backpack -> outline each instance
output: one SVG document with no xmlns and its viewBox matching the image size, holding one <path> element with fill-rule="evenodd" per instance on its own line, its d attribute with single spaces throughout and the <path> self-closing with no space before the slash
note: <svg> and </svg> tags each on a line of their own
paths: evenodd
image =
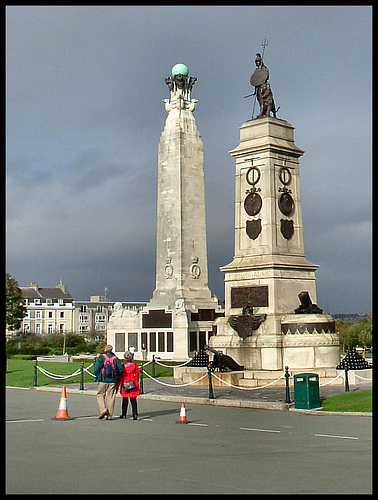
<svg viewBox="0 0 378 500">
<path fill-rule="evenodd" d="M 102 354 L 105 360 L 104 361 L 104 366 L 101 371 L 102 373 L 103 378 L 112 379 L 116 378 L 118 373 L 117 368 L 114 363 L 117 358 L 115 355 L 111 358 L 106 355 L 107 354 Z"/>
</svg>

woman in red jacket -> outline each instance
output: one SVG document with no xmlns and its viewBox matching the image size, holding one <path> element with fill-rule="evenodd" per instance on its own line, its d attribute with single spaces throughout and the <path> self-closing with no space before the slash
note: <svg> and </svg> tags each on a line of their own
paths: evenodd
<svg viewBox="0 0 378 500">
<path fill-rule="evenodd" d="M 140 394 L 139 383 L 139 375 L 140 371 L 138 366 L 133 361 L 133 354 L 128 350 L 124 355 L 125 363 L 123 366 L 123 372 L 120 377 L 117 384 L 117 391 L 120 386 L 120 393 L 122 397 L 122 413 L 119 418 L 126 418 L 129 398 L 131 402 L 133 419 L 133 420 L 137 420 L 138 411 L 137 410 L 137 398 Z"/>
</svg>

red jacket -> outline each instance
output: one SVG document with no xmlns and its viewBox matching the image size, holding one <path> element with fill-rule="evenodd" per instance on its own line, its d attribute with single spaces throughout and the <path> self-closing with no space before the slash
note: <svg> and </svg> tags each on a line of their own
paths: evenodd
<svg viewBox="0 0 378 500">
<path fill-rule="evenodd" d="M 132 362 L 126 362 L 123 366 L 123 371 L 117 383 L 116 387 L 117 391 L 120 386 L 120 393 L 122 397 L 135 397 L 140 395 L 139 382 L 139 375 L 140 371 L 138 366 Z M 135 384 L 135 389 L 125 392 L 123 389 L 123 382 L 127 382 L 133 379 Z"/>
</svg>

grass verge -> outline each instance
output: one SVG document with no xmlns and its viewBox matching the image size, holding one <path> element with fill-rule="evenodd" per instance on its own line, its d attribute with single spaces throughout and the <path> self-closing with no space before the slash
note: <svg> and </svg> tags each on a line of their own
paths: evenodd
<svg viewBox="0 0 378 500">
<path fill-rule="evenodd" d="M 372 412 L 372 389 L 367 390 L 359 390 L 347 392 L 327 398 L 321 402 L 321 411 L 338 412 Z"/>
<path fill-rule="evenodd" d="M 11 358 L 7 360 L 6 381 L 7 386 L 26 388 L 33 387 L 35 361 L 31 360 L 16 359 Z M 76 361 L 69 363 L 38 362 L 38 366 L 51 373 L 61 375 L 70 375 L 81 367 L 81 361 Z M 52 385 L 63 385 L 76 384 L 80 383 L 80 374 L 70 378 L 56 380 L 46 376 L 37 370 L 37 387 Z M 173 370 L 169 367 L 164 367 L 155 364 L 155 377 L 173 377 Z M 93 378 L 84 371 L 84 384 L 93 382 Z M 146 372 L 152 375 L 152 363 L 145 367 Z M 87 359 L 84 363 L 84 367 L 87 368 L 93 363 Z M 93 374 L 93 366 L 88 370 Z M 142 362 L 136 362 L 140 366 Z"/>
</svg>

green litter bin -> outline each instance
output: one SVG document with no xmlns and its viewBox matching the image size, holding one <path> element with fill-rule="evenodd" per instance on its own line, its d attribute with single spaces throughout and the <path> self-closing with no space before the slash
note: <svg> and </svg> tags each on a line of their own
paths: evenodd
<svg viewBox="0 0 378 500">
<path fill-rule="evenodd" d="M 305 373 L 301 374 L 294 375 L 294 400 L 296 409 L 311 409 L 320 407 L 319 384 L 319 379 L 318 374 L 310 373 Z"/>
</svg>

